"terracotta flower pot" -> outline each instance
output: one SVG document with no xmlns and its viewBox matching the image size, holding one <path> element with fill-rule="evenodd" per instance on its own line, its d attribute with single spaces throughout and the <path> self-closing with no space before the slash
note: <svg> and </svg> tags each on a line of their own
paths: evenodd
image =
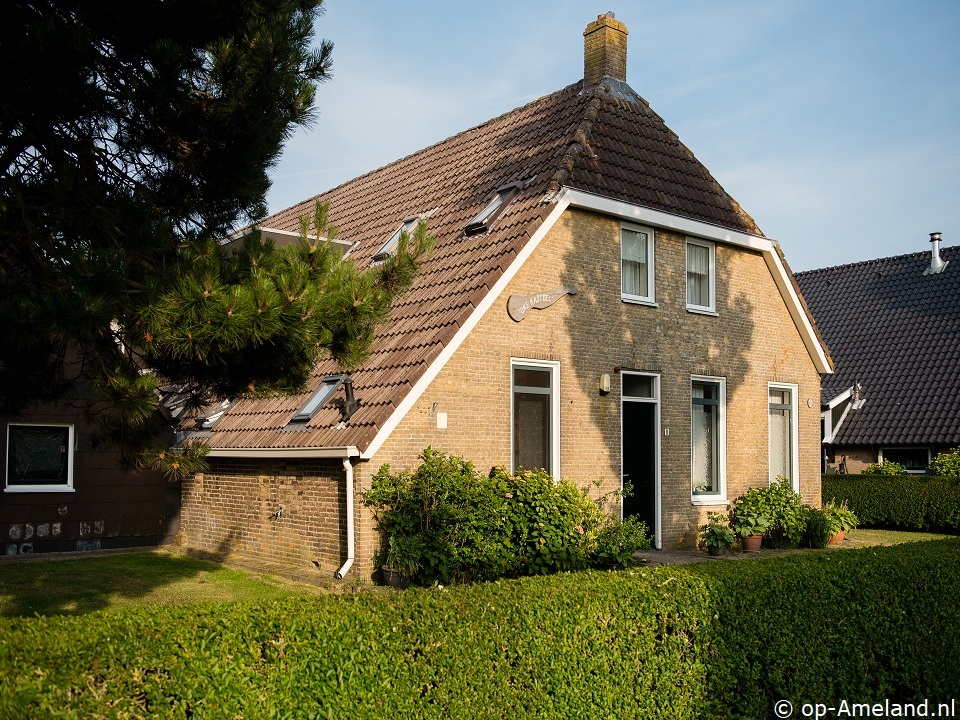
<svg viewBox="0 0 960 720">
<path fill-rule="evenodd" d="M 755 553 L 760 551 L 763 535 L 749 535 L 742 538 L 743 553 Z"/>
<path fill-rule="evenodd" d="M 830 545 L 839 545 L 843 542 L 845 535 L 846 530 L 842 530 L 830 537 L 829 542 Z"/>
</svg>

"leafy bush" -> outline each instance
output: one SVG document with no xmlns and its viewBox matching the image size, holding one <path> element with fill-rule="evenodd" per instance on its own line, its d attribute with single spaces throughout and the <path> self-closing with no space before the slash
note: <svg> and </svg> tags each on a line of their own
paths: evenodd
<svg viewBox="0 0 960 720">
<path fill-rule="evenodd" d="M 898 476 L 826 475 L 822 481 L 822 496 L 824 503 L 844 503 L 855 513 L 860 525 L 868 527 L 889 527 L 921 530 L 932 529 L 960 531 L 960 478 L 916 475 Z"/>
<path fill-rule="evenodd" d="M 677 720 L 767 719 L 775 701 L 839 703 L 843 699 L 862 701 L 946 700 L 958 694 L 956 658 L 960 656 L 960 617 L 955 610 L 960 591 L 960 540 L 798 555 L 747 562 L 702 563 L 613 573 L 592 571 L 438 589 L 316 597 L 282 601 L 155 608 L 72 617 L 35 617 L 0 620 L 0 718 L 194 718 L 355 718 L 359 720 L 401 717 L 466 719 L 608 717 L 673 718 Z"/>
<path fill-rule="evenodd" d="M 827 513 L 823 510 L 815 508 L 810 508 L 807 515 L 807 522 L 801 544 L 805 547 L 821 549 L 827 547 L 830 539 L 835 533 L 833 531 L 833 524 Z"/>
<path fill-rule="evenodd" d="M 699 527 L 699 546 L 715 554 L 721 550 L 732 546 L 736 539 L 733 531 L 729 526 L 729 518 L 726 514 L 714 512 L 707 512 L 707 522 Z"/>
<path fill-rule="evenodd" d="M 419 550 L 417 582 L 423 584 L 459 582 L 584 569 L 592 565 L 627 564 L 635 550 L 649 545 L 644 524 L 632 519 L 623 523 L 611 521 L 585 489 L 566 479 L 556 480 L 543 470 L 520 470 L 513 475 L 498 467 L 487 478 L 476 472 L 471 462 L 428 448 L 420 456 L 422 463 L 414 472 L 391 473 L 388 464 L 379 469 L 362 501 L 372 509 L 382 530 L 391 544 L 395 538 L 416 538 Z"/>
<path fill-rule="evenodd" d="M 651 537 L 646 524 L 635 517 L 605 523 L 597 535 L 596 549 L 591 562 L 592 567 L 604 567 L 613 565 L 627 567 L 636 563 L 635 553 L 640 550 L 646 550 L 651 548 Z"/>
<path fill-rule="evenodd" d="M 928 470 L 928 474 L 937 476 L 960 477 L 960 446 L 948 452 L 939 454 L 931 462 Z"/>
<path fill-rule="evenodd" d="M 764 533 L 764 543 L 770 547 L 780 547 L 788 545 L 798 545 L 802 540 L 807 520 L 807 510 L 799 494 L 794 491 L 787 479 L 779 475 L 777 480 L 767 487 L 753 488 L 733 501 L 730 517 L 732 527 L 737 528 L 740 524 L 739 517 L 748 514 L 766 517 L 770 523 L 769 529 Z"/>
<path fill-rule="evenodd" d="M 858 517 L 847 506 L 845 500 L 838 503 L 826 503 L 822 509 L 829 522 L 832 535 L 856 528 L 858 523 Z"/>
<path fill-rule="evenodd" d="M 903 476 L 909 474 L 905 467 L 893 461 L 886 460 L 881 463 L 868 465 L 861 471 L 860 475 L 883 476 Z"/>
</svg>

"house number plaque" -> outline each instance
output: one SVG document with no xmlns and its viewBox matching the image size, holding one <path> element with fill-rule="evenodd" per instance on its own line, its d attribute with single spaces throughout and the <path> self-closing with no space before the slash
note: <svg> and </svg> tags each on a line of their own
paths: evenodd
<svg viewBox="0 0 960 720">
<path fill-rule="evenodd" d="M 544 309 L 549 307 L 562 297 L 566 295 L 576 295 L 578 291 L 576 287 L 569 286 L 525 296 L 516 295 L 510 296 L 507 303 L 507 310 L 509 315 L 514 321 L 519 322 L 524 319 L 531 309 Z"/>
</svg>

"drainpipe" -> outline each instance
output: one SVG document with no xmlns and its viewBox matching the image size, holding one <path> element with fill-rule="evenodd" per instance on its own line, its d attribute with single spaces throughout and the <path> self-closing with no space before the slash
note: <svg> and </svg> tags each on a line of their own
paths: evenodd
<svg viewBox="0 0 960 720">
<path fill-rule="evenodd" d="M 344 564 L 335 574 L 336 579 L 343 579 L 354 563 L 355 557 L 354 512 L 354 499 L 353 466 L 349 457 L 343 457 L 343 465 L 346 476 L 346 512 L 347 534 L 347 558 Z"/>
</svg>

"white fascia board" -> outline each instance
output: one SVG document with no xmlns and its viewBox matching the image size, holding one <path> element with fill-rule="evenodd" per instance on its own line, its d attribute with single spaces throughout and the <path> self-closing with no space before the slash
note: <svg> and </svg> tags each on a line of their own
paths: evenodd
<svg viewBox="0 0 960 720">
<path fill-rule="evenodd" d="M 820 374 L 832 374 L 832 369 L 822 346 L 814 330 L 776 249 L 777 244 L 771 239 L 740 232 L 703 222 L 577 190 L 566 188 L 561 192 L 561 198 L 566 198 L 571 206 L 603 213 L 634 222 L 638 222 L 761 252 L 808 352 Z"/>
<path fill-rule="evenodd" d="M 560 197 L 567 197 L 571 206 L 615 216 L 625 220 L 671 229 L 681 233 L 761 251 L 773 251 L 774 242 L 767 238 L 751 235 L 703 222 L 640 206 L 578 190 L 564 188 Z"/>
<path fill-rule="evenodd" d="M 838 395 L 832 399 L 827 402 L 827 407 L 831 409 L 833 408 L 841 402 L 851 396 L 853 391 L 853 387 L 850 387 L 842 392 Z"/>
<path fill-rule="evenodd" d="M 562 191 L 554 200 L 555 204 L 552 210 L 501 277 L 486 294 L 465 322 L 383 425 L 373 440 L 361 455 L 361 459 L 368 460 L 372 458 L 393 431 L 412 408 L 460 346 L 466 339 L 483 317 L 569 205 L 569 200 Z"/>
<path fill-rule="evenodd" d="M 356 446 L 332 447 L 252 448 L 211 448 L 206 457 L 241 458 L 259 458 L 263 459 L 286 458 L 295 459 L 318 458 L 336 458 L 357 457 L 361 454 Z"/>
</svg>

